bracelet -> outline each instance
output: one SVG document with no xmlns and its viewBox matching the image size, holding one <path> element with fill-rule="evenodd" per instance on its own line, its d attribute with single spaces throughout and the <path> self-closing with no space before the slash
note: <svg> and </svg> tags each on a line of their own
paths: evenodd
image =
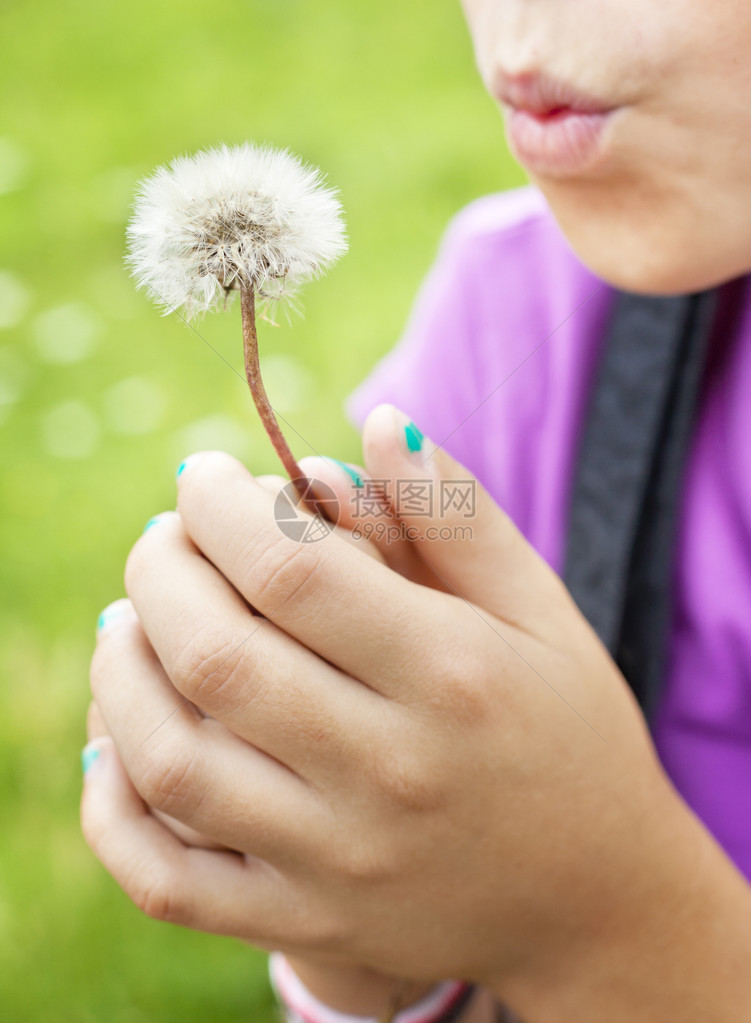
<svg viewBox="0 0 751 1023">
<path fill-rule="evenodd" d="M 310 993 L 294 972 L 282 953 L 274 952 L 269 956 L 269 973 L 272 987 L 278 1000 L 286 1012 L 288 1023 L 380 1023 L 375 1017 L 354 1016 L 336 1011 L 323 1004 Z M 392 1023 L 454 1023 L 468 1005 L 476 990 L 474 986 L 460 981 L 445 981 L 438 985 L 417 1003 L 410 1007 L 402 1010 L 392 1017 Z"/>
</svg>

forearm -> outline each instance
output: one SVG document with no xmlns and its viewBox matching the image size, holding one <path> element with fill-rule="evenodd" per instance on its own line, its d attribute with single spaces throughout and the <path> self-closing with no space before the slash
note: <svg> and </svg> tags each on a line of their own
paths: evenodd
<svg viewBox="0 0 751 1023">
<path fill-rule="evenodd" d="M 558 969 L 549 964 L 536 976 L 524 977 L 517 986 L 502 982 L 491 985 L 498 998 L 505 996 L 527 1023 L 648 1023 L 701 1019 L 708 1023 L 747 1023 L 751 1018 L 751 889 L 711 838 L 687 810 L 678 814 L 670 854 L 664 857 L 665 868 L 661 870 L 658 861 L 638 897 L 630 879 L 623 879 L 633 898 L 611 915 L 602 908 L 600 933 L 590 935 L 589 948 L 572 941 L 572 954 L 562 955 Z M 675 848 L 686 851 L 677 863 Z"/>
<path fill-rule="evenodd" d="M 391 1003 L 403 983 L 398 979 L 363 967 L 332 965 L 307 958 L 303 959 L 292 956 L 286 956 L 287 961 L 299 979 L 312 995 L 326 1005 L 340 1012 L 363 1017 L 380 1017 Z M 404 993 L 410 1001 L 417 1001 L 431 986 L 414 984 Z"/>
</svg>

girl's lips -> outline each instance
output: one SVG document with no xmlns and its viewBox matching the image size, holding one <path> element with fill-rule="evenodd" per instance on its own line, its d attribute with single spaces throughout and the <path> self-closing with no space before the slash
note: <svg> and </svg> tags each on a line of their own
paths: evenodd
<svg viewBox="0 0 751 1023">
<path fill-rule="evenodd" d="M 506 120 L 508 137 L 514 152 L 521 163 L 532 171 L 544 175 L 561 177 L 577 175 L 593 168 L 603 154 L 602 139 L 603 131 L 609 115 L 605 113 L 581 113 L 564 109 L 548 116 L 543 116 L 512 108 L 507 114 Z"/>
<path fill-rule="evenodd" d="M 509 141 L 518 160 L 533 172 L 551 176 L 573 176 L 592 169 L 604 154 L 602 139 L 606 123 L 615 108 L 578 92 L 568 85 L 535 72 L 514 76 L 499 74 L 494 91 L 504 107 Z"/>
</svg>

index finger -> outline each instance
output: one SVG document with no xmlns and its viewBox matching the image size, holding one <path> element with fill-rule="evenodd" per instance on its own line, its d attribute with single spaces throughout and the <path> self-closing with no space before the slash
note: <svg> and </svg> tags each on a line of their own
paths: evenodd
<svg viewBox="0 0 751 1023">
<path fill-rule="evenodd" d="M 320 530 L 320 539 L 298 540 L 275 519 L 275 499 L 230 455 L 208 452 L 191 457 L 179 477 L 178 509 L 190 538 L 254 608 L 331 663 L 385 695 L 397 698 L 408 694 L 409 677 L 415 678 L 416 658 L 436 648 L 452 623 L 446 596 L 407 581 L 331 531 Z M 431 671 L 429 665 L 421 662 L 419 674 Z"/>
</svg>

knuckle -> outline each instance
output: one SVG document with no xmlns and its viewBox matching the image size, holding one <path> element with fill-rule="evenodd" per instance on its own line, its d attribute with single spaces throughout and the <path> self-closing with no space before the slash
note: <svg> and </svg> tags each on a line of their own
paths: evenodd
<svg viewBox="0 0 751 1023">
<path fill-rule="evenodd" d="M 126 892 L 139 910 L 147 916 L 165 922 L 184 924 L 190 919 L 183 894 L 173 878 L 168 875 L 166 871 L 155 871 L 150 877 L 136 879 L 126 888 Z"/>
<path fill-rule="evenodd" d="M 441 795 L 438 781 L 427 763 L 413 752 L 406 750 L 396 750 L 375 761 L 377 787 L 390 803 L 398 808 L 412 812 L 436 810 L 441 805 Z"/>
<path fill-rule="evenodd" d="M 281 534 L 274 536 L 269 533 L 266 537 L 267 541 L 251 563 L 254 563 L 256 599 L 259 603 L 269 602 L 275 605 L 279 601 L 287 603 L 293 600 L 298 604 L 306 599 L 311 582 L 321 564 L 321 551 L 311 551 L 311 545 L 296 542 Z"/>
<path fill-rule="evenodd" d="M 485 685 L 474 675 L 465 675 L 453 683 L 449 691 L 448 698 L 452 714 L 456 721 L 466 726 L 475 726 L 487 719 L 488 709 L 488 695 Z"/>
<path fill-rule="evenodd" d="M 246 644 L 235 633 L 222 635 L 212 630 L 202 630 L 189 639 L 175 658 L 171 675 L 175 688 L 190 700 L 200 705 L 210 704 L 220 696 L 226 696 L 238 680 L 249 681 L 251 670 Z"/>
<path fill-rule="evenodd" d="M 180 812 L 189 809 L 195 809 L 200 802 L 202 787 L 197 776 L 197 756 L 195 752 L 171 748 L 165 743 L 143 766 L 135 783 L 138 791 L 145 802 L 151 807 L 173 816 L 179 816 Z"/>
<path fill-rule="evenodd" d="M 434 691 L 439 694 L 439 702 L 442 706 L 443 711 L 449 713 L 456 722 L 465 726 L 474 727 L 487 719 L 490 708 L 492 687 L 488 685 L 487 668 L 470 644 L 458 646 L 453 653 L 449 652 L 442 662 L 436 674 Z"/>
<path fill-rule="evenodd" d="M 366 843 L 350 842 L 337 863 L 337 873 L 348 881 L 362 884 L 371 885 L 384 882 L 393 876 L 393 863 L 392 858 L 383 847 L 381 843 L 371 842 Z"/>
</svg>

